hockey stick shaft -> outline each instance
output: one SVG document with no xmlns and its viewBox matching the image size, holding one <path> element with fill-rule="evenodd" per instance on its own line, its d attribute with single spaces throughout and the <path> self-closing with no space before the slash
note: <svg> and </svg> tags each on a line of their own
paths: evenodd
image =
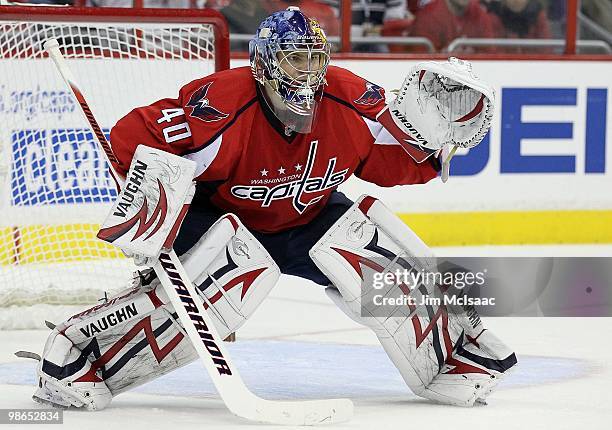
<svg viewBox="0 0 612 430">
<path fill-rule="evenodd" d="M 162 253 L 153 267 L 183 326 L 194 348 L 202 360 L 221 397 L 230 411 L 238 416 L 260 422 L 291 425 L 311 425 L 347 421 L 352 415 L 353 405 L 349 399 L 339 399 L 304 401 L 298 402 L 272 401 L 261 399 L 248 390 L 231 360 L 228 352 L 196 292 L 195 288 L 174 251 Z M 53 60 L 66 83 L 72 91 L 81 109 L 105 155 L 107 163 L 116 182 L 124 182 L 113 168 L 111 160 L 117 162 L 112 150 L 85 98 L 61 53 L 58 42 L 53 38 L 44 43 L 45 49 Z"/>
<path fill-rule="evenodd" d="M 45 50 L 53 61 L 63 79 L 73 94 L 93 132 L 95 138 L 103 152 L 112 177 L 115 182 L 118 191 L 123 182 L 123 178 L 115 171 L 111 162 L 118 162 L 109 143 L 91 110 L 80 89 L 59 48 L 59 42 L 55 39 L 48 39 L 43 45 Z"/>
<path fill-rule="evenodd" d="M 455 154 L 458 148 L 456 145 L 453 145 L 452 149 L 450 150 L 448 155 L 446 159 L 444 160 L 442 164 L 441 179 L 444 183 L 448 181 L 450 174 L 450 162 L 453 157 Z"/>
</svg>

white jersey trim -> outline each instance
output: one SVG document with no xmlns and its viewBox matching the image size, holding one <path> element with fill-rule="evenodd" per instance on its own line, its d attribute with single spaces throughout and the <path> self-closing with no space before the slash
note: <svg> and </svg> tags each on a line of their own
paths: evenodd
<svg viewBox="0 0 612 430">
<path fill-rule="evenodd" d="M 222 141 L 222 135 L 221 135 L 209 145 L 202 149 L 194 153 L 189 154 L 184 156 L 186 158 L 196 162 L 197 163 L 195 178 L 203 174 L 213 162 L 219 152 Z"/>
<path fill-rule="evenodd" d="M 375 140 L 374 145 L 400 145 L 397 141 L 379 122 L 370 120 L 364 117 L 362 117 L 368 127 L 369 130 Z"/>
</svg>

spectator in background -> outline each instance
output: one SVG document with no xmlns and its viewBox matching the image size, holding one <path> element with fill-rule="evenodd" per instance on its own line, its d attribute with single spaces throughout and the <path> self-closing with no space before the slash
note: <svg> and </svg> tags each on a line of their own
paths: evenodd
<svg viewBox="0 0 612 430">
<path fill-rule="evenodd" d="M 72 6 L 73 4 L 73 0 L 12 0 L 14 1 L 16 5 L 24 4 L 25 5 L 29 4 L 52 5 L 65 5 Z M 0 5 L 5 5 L 1 2 L 0 0 Z"/>
<path fill-rule="evenodd" d="M 583 40 L 602 40 L 612 47 L 612 0 L 581 0 L 581 11 L 583 15 L 579 20 L 580 25 L 579 30 L 579 38 Z M 593 52 L 602 52 L 598 50 Z"/>
<path fill-rule="evenodd" d="M 548 19 L 550 20 L 552 33 L 554 38 L 558 38 L 565 39 L 566 22 L 567 8 L 566 1 L 552 0 L 542 0 L 547 10 Z M 612 0 L 603 0 L 609 2 Z"/>
<path fill-rule="evenodd" d="M 198 0 L 198 7 L 201 8 L 210 8 L 218 10 L 229 5 L 231 2 L 231 0 Z"/>
<path fill-rule="evenodd" d="M 229 5 L 220 9 L 220 13 L 224 15 L 228 23 L 230 33 L 234 34 L 251 35 L 255 34 L 259 25 L 270 13 L 270 7 L 268 3 L 264 1 L 242 0 L 232 0 Z M 233 40 L 230 34 L 231 50 L 248 51 L 248 41 L 241 41 Z"/>
<path fill-rule="evenodd" d="M 501 26 L 496 26 L 498 30 L 497 37 L 506 38 L 550 39 L 552 37 L 546 11 L 539 0 L 487 0 L 487 6 L 489 11 L 495 14 L 501 22 Z"/>
<path fill-rule="evenodd" d="M 336 16 L 333 9 L 326 4 L 313 0 L 231 0 L 228 5 L 218 10 L 224 15 L 228 22 L 229 29 L 231 34 L 254 35 L 260 23 L 272 12 L 285 9 L 290 6 L 297 6 L 308 16 L 316 18 L 327 35 L 339 35 L 339 21 Z M 248 51 L 248 41 L 243 41 L 233 40 L 230 34 L 231 47 L 232 51 Z"/>
<path fill-rule="evenodd" d="M 408 10 L 406 0 L 352 0 L 352 16 L 351 37 L 370 36 L 381 36 L 385 28 L 390 29 L 387 35 L 390 35 L 398 31 L 396 27 L 407 27 L 411 22 L 411 16 Z M 384 45 L 378 43 L 376 44 L 354 44 L 354 51 L 367 52 L 388 52 L 388 48 Z M 336 12 L 336 16 L 340 16 L 340 0 L 326 0 L 326 3 L 330 5 Z"/>
<path fill-rule="evenodd" d="M 444 51 L 453 40 L 460 37 L 483 38 L 494 38 L 496 34 L 494 27 L 494 18 L 480 5 L 478 0 L 432 0 L 427 3 L 423 0 L 415 15 L 415 21 L 412 27 L 411 35 L 426 37 L 431 41 L 437 51 Z M 495 52 L 494 48 L 487 47 L 481 48 L 472 48 L 469 52 Z M 413 52 L 424 52 L 425 48 L 417 47 L 409 49 Z"/>
<path fill-rule="evenodd" d="M 581 5 L 581 12 L 609 33 L 612 33 L 612 0 L 582 0 Z"/>
<path fill-rule="evenodd" d="M 190 0 L 144 0 L 142 5 L 146 8 L 189 8 L 192 6 Z M 128 8 L 133 7 L 133 0 L 88 0 L 86 3 L 87 6 L 100 7 L 111 7 Z"/>
<path fill-rule="evenodd" d="M 415 14 L 419 8 L 420 4 L 420 0 L 407 0 L 407 6 L 410 13 Z"/>
<path fill-rule="evenodd" d="M 339 19 L 334 10 L 330 6 L 319 1 L 311 0 L 279 0 L 270 4 L 275 7 L 269 11 L 271 12 L 284 9 L 290 6 L 297 6 L 305 15 L 316 19 L 322 28 L 328 36 L 332 35 L 335 36 L 339 35 L 340 27 Z"/>
</svg>

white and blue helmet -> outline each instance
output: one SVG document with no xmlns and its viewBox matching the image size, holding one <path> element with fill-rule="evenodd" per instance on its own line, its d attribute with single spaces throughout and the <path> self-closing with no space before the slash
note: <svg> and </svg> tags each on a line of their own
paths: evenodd
<svg viewBox="0 0 612 430">
<path fill-rule="evenodd" d="M 296 7 L 291 7 L 286 10 L 273 13 L 261 23 L 254 38 L 250 41 L 249 48 L 251 69 L 256 80 L 263 88 L 262 92 L 267 103 L 276 116 L 285 126 L 286 134 L 292 132 L 307 133 L 311 131 L 317 104 L 321 97 L 330 56 L 330 49 L 325 35 L 316 20 L 307 17 Z"/>
</svg>

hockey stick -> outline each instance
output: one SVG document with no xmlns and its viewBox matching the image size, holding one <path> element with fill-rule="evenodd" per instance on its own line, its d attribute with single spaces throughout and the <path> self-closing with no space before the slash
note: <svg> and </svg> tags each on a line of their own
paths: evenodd
<svg viewBox="0 0 612 430">
<path fill-rule="evenodd" d="M 455 154 L 458 148 L 456 145 L 453 145 L 447 157 L 443 162 L 442 165 L 441 174 L 441 178 L 442 182 L 446 183 L 448 181 L 450 174 L 450 162 L 453 157 Z"/>
<path fill-rule="evenodd" d="M 262 399 L 251 392 L 245 385 L 224 344 L 196 292 L 175 252 L 162 253 L 153 268 L 173 306 L 193 346 L 202 360 L 220 396 L 230 411 L 236 415 L 251 420 L 275 424 L 296 425 L 311 425 L 342 422 L 350 419 L 353 412 L 353 403 L 347 399 L 337 399 L 302 401 L 274 401 Z M 59 43 L 54 39 L 49 39 L 44 44 L 45 49 L 53 60 L 63 79 L 72 91 L 100 146 L 104 151 L 107 163 L 113 176 L 119 185 L 123 180 L 114 170 L 109 160 L 115 159 L 111 146 L 106 139 L 76 82 L 59 48 Z"/>
</svg>

